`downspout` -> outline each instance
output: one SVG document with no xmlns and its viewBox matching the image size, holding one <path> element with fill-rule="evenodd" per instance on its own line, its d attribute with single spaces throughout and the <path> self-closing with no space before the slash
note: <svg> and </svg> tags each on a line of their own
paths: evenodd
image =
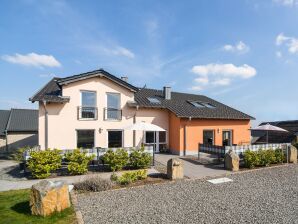
<svg viewBox="0 0 298 224">
<path fill-rule="evenodd" d="M 41 101 L 43 102 L 43 106 L 45 111 L 45 149 L 48 149 L 48 112 L 46 107 L 47 101 L 45 100 Z"/>
</svg>

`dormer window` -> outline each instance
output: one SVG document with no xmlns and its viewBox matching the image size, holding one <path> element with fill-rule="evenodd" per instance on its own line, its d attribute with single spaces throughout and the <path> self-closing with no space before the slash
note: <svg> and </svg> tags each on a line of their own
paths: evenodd
<svg viewBox="0 0 298 224">
<path fill-rule="evenodd" d="M 150 97 L 146 98 L 148 99 L 150 103 L 156 104 L 160 104 L 161 102 L 156 98 Z"/>
<path fill-rule="evenodd" d="M 207 102 L 195 101 L 187 101 L 195 107 L 198 108 L 209 108 L 213 109 L 217 107 L 212 104 Z"/>
</svg>

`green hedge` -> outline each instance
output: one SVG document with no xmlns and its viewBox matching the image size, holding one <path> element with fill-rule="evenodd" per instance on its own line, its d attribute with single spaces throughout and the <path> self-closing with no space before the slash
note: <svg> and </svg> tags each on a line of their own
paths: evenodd
<svg viewBox="0 0 298 224">
<path fill-rule="evenodd" d="M 284 161 L 285 157 L 283 151 L 280 149 L 272 150 L 274 149 L 268 149 L 270 150 L 266 150 L 252 151 L 248 150 L 244 152 L 244 163 L 247 168 L 253 168 L 259 166 L 269 166 L 270 164 L 281 163 Z"/>
<path fill-rule="evenodd" d="M 70 174 L 75 175 L 79 175 L 87 173 L 88 169 L 88 165 L 91 160 L 95 157 L 95 155 L 89 156 L 87 156 L 87 152 L 83 151 L 80 150 L 80 149 L 76 149 L 71 152 L 65 154 L 65 159 L 69 162 L 67 167 Z"/>
<path fill-rule="evenodd" d="M 109 149 L 103 156 L 103 158 L 102 158 L 105 164 L 108 164 L 113 172 L 116 171 L 120 170 L 125 166 L 128 164 L 128 160 L 129 158 L 128 153 L 126 150 L 122 149 L 118 149 L 114 152 L 113 150 Z"/>
<path fill-rule="evenodd" d="M 61 167 L 62 157 L 59 150 L 57 149 L 52 150 L 48 149 L 46 150 L 37 151 L 33 151 L 30 153 L 30 157 L 28 161 L 28 167 L 31 172 L 33 177 L 39 179 L 46 178 L 50 176 L 51 172 L 56 170 L 60 168 Z"/>
<path fill-rule="evenodd" d="M 150 153 L 145 152 L 144 148 L 143 147 L 140 149 L 136 149 L 132 151 L 129 157 L 129 165 L 134 168 L 138 169 L 142 169 L 147 168 L 150 166 L 152 159 L 152 155 L 151 157 Z"/>
<path fill-rule="evenodd" d="M 123 169 L 123 167 L 128 166 L 138 169 L 141 169 L 149 167 L 151 163 L 152 157 L 149 153 L 145 152 L 144 148 L 140 148 L 142 149 L 136 149 L 132 150 L 131 154 L 129 156 L 127 151 L 123 149 L 118 149 L 114 151 L 110 149 L 104 154 L 102 158 L 105 164 L 109 165 L 110 168 L 113 172 L 116 171 Z"/>
</svg>

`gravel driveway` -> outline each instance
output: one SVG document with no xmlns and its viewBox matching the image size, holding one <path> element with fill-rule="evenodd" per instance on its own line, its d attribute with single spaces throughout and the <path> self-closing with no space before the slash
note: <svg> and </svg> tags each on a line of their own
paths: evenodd
<svg viewBox="0 0 298 224">
<path fill-rule="evenodd" d="M 298 165 L 287 166 L 242 173 L 228 176 L 233 182 L 214 185 L 204 180 L 187 180 L 152 186 L 148 186 L 137 188 L 87 194 L 82 194 L 78 196 L 78 201 L 85 223 L 193 223 L 292 223 L 298 223 Z"/>
</svg>

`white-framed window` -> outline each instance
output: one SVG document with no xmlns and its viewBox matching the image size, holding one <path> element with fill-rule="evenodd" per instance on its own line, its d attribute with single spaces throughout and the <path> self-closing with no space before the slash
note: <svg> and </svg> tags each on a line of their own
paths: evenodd
<svg viewBox="0 0 298 224">
<path fill-rule="evenodd" d="M 108 148 L 122 148 L 124 144 L 123 143 L 123 130 L 108 130 L 108 137 L 107 135 L 108 141 Z"/>
<path fill-rule="evenodd" d="M 76 129 L 77 135 L 77 148 L 88 148 L 88 149 L 96 147 L 95 146 L 95 130 L 93 129 L 78 129 L 77 131 Z"/>
<path fill-rule="evenodd" d="M 106 92 L 107 100 L 107 105 L 105 109 L 105 119 L 108 120 L 121 120 L 122 116 L 121 103 L 121 97 L 120 93 L 112 93 L 108 92 L 107 94 Z"/>
<path fill-rule="evenodd" d="M 97 109 L 96 104 L 97 106 L 96 97 L 96 92 L 94 91 L 90 91 L 82 90 L 81 92 L 80 90 L 81 96 L 81 105 L 78 109 L 79 113 L 78 114 L 78 118 L 82 120 L 92 120 L 97 119 Z"/>
</svg>

